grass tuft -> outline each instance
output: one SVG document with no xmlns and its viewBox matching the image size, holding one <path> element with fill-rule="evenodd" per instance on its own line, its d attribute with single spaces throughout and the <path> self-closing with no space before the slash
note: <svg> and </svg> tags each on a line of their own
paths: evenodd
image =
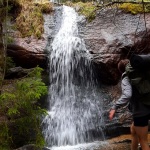
<svg viewBox="0 0 150 150">
<path fill-rule="evenodd" d="M 18 0 L 18 1 L 22 7 L 22 8 L 20 13 L 16 19 L 16 24 L 17 28 L 21 33 L 23 38 L 24 37 L 33 36 L 39 38 L 41 38 L 42 33 L 43 35 L 44 30 L 43 23 L 44 25 L 43 13 L 48 13 L 52 12 L 53 8 L 52 4 L 48 1 L 43 1 L 36 3 L 32 1 L 28 0 Z"/>
</svg>

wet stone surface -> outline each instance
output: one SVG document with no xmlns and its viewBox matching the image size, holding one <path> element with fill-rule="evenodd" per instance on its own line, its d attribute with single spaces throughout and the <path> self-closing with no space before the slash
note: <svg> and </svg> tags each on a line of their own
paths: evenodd
<svg viewBox="0 0 150 150">
<path fill-rule="evenodd" d="M 131 135 L 129 134 L 126 135 L 122 135 L 111 139 L 107 140 L 108 144 L 106 145 L 104 146 L 106 147 L 103 146 L 93 150 L 132 150 L 130 149 L 131 143 Z M 149 144 L 150 142 L 150 134 L 149 132 L 148 138 Z M 138 150 L 140 150 L 140 145 L 139 148 Z"/>
</svg>

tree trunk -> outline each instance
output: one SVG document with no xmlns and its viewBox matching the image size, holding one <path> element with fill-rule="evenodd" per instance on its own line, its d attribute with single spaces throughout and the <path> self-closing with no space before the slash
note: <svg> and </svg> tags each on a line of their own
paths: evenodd
<svg viewBox="0 0 150 150">
<path fill-rule="evenodd" d="M 0 22 L 0 91 L 1 93 L 1 89 L 4 75 L 4 58 L 3 55 L 4 57 L 4 52 L 3 39 L 3 31 L 2 22 Z"/>
<path fill-rule="evenodd" d="M 0 13 L 2 13 L 0 19 L 0 93 L 1 91 L 1 90 L 3 82 L 5 76 L 6 64 L 6 54 L 7 40 L 6 42 L 7 36 L 7 25 L 6 23 L 8 11 L 8 0 L 6 0 L 6 6 L 3 5 L 3 2 L 5 1 L 2 0 L 1 3 Z M 5 29 L 5 33 L 4 31 Z M 4 8 L 6 9 L 3 9 Z"/>
</svg>

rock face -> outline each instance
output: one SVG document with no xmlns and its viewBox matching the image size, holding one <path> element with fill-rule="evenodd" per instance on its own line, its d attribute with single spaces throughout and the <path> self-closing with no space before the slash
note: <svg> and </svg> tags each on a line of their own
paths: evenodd
<svg viewBox="0 0 150 150">
<path fill-rule="evenodd" d="M 130 57 L 132 53 L 142 53 L 142 52 L 146 53 L 150 52 L 150 48 L 149 50 L 150 45 L 148 44 L 150 40 L 149 36 L 150 24 L 150 14 L 148 14 L 134 15 L 125 13 L 120 10 L 116 9 L 109 9 L 105 10 L 99 10 L 97 13 L 96 19 L 82 27 L 81 31 L 82 31 L 81 35 L 84 39 L 88 50 L 89 50 L 93 57 L 93 61 L 96 67 L 97 72 L 103 82 L 109 84 L 115 84 L 119 81 L 120 74 L 118 71 L 117 66 L 118 62 L 122 59 Z"/>
<path fill-rule="evenodd" d="M 41 39 L 38 39 L 31 36 L 32 37 L 21 38 L 20 33 L 17 31 L 12 31 L 13 33 L 14 41 L 12 44 L 8 44 L 7 49 L 8 56 L 12 57 L 17 66 L 20 66 L 25 68 L 29 68 L 36 67 L 37 65 L 43 68 L 46 68 L 48 64 L 48 59 L 47 61 L 48 55 L 47 46 L 49 38 L 49 35 L 52 35 L 52 31 L 54 31 L 50 28 L 53 28 L 53 19 L 52 14 L 44 14 L 44 32 Z"/>
<path fill-rule="evenodd" d="M 95 67 L 95 71 L 97 75 L 102 82 L 113 86 L 110 90 L 110 94 L 114 94 L 114 85 L 120 88 L 119 86 L 120 84 L 116 85 L 119 80 L 121 75 L 117 69 L 117 65 L 120 60 L 125 58 L 129 58 L 133 54 L 150 53 L 150 14 L 142 14 L 136 15 L 128 14 L 118 9 L 114 8 L 109 8 L 105 10 L 101 10 L 97 11 L 96 18 L 92 22 L 88 23 L 82 22 L 80 32 L 81 37 L 85 40 L 85 44 L 92 56 L 92 60 Z M 106 135 L 110 136 L 113 135 L 113 136 L 117 133 L 121 134 L 124 133 L 129 133 L 130 131 L 129 127 L 132 121 L 132 118 L 126 106 L 125 108 L 121 109 L 116 112 L 116 118 L 112 121 L 106 120 Z M 105 105 L 106 107 L 106 118 L 108 117 L 108 113 L 111 106 L 109 106 L 111 102 L 109 102 Z M 119 93 L 111 97 L 113 101 L 118 99 L 121 93 Z M 120 90 L 116 89 L 116 91 Z"/>
<path fill-rule="evenodd" d="M 90 53 L 91 53 L 96 74 L 101 81 L 106 84 L 117 84 L 119 80 L 121 75 L 117 69 L 117 65 L 120 60 L 126 58 L 130 58 L 132 53 L 150 53 L 150 44 L 149 46 L 150 37 L 149 33 L 150 27 L 150 14 L 146 14 L 136 15 L 128 14 L 116 8 L 108 8 L 101 10 L 97 11 L 96 18 L 92 22 L 88 23 L 82 22 L 80 28 L 79 26 L 80 35 L 85 41 L 86 46 Z M 55 35 L 54 31 L 54 19 L 52 15 L 44 15 L 45 23 L 44 25 L 45 31 L 42 39 L 38 40 L 31 37 L 22 39 L 16 36 L 16 34 L 14 39 L 14 43 L 8 46 L 8 55 L 14 58 L 15 62 L 22 67 L 29 68 L 34 67 L 38 65 L 41 67 L 46 68 L 48 63 L 47 59 L 47 55 L 45 52 L 46 47 L 49 47 L 48 42 Z"/>
<path fill-rule="evenodd" d="M 36 67 L 37 65 L 43 68 L 46 68 L 47 64 L 47 57 L 45 53 L 44 55 L 44 51 L 40 51 L 36 50 L 38 51 L 32 51 L 33 46 L 31 49 L 27 49 L 29 48 L 24 46 L 19 46 L 19 43 L 18 46 L 15 42 L 15 44 L 8 44 L 7 49 L 8 56 L 11 56 L 16 64 L 17 65 L 21 66 L 25 68 L 29 68 Z"/>
</svg>

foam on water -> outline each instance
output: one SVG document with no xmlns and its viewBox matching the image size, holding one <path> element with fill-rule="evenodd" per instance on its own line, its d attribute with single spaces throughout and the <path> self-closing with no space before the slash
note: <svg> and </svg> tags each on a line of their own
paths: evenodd
<svg viewBox="0 0 150 150">
<path fill-rule="evenodd" d="M 50 150 L 94 150 L 106 147 L 107 146 L 108 148 L 109 144 L 109 143 L 105 141 L 104 142 L 96 141 L 92 143 L 91 143 L 77 144 L 79 145 L 72 146 L 68 145 L 66 146 L 62 146 L 58 147 L 54 146 L 51 148 L 47 148 Z"/>
</svg>

